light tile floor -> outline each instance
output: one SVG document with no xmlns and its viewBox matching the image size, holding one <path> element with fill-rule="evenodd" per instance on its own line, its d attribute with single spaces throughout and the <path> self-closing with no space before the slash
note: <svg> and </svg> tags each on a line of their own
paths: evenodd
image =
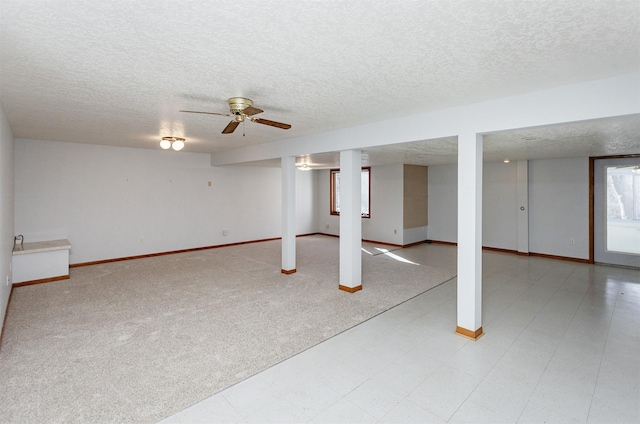
<svg viewBox="0 0 640 424">
<path fill-rule="evenodd" d="M 640 423 L 640 270 L 579 263 L 485 251 L 483 255 L 483 327 L 486 335 L 474 342 L 454 334 L 456 323 L 456 280 L 448 282 L 190 407 L 161 422 L 166 423 L 480 423 Z M 393 252 L 414 262 L 455 269 L 455 247 L 425 244 L 421 249 L 407 249 Z"/>
</svg>

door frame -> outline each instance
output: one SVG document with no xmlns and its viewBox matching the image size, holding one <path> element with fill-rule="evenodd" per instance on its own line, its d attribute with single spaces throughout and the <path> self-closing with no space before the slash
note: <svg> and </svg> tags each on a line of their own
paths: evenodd
<svg viewBox="0 0 640 424">
<path fill-rule="evenodd" d="M 594 185 L 595 179 L 594 175 L 595 167 L 595 160 L 604 159 L 634 158 L 640 158 L 640 154 L 630 154 L 626 155 L 620 155 L 602 156 L 590 157 L 589 160 L 589 228 L 589 263 L 594 264 L 594 253 L 595 249 L 594 242 L 594 209 L 595 205 L 594 200 Z"/>
</svg>

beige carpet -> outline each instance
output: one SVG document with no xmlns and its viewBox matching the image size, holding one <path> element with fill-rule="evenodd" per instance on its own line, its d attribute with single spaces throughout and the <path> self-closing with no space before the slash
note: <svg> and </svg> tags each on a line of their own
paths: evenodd
<svg viewBox="0 0 640 424">
<path fill-rule="evenodd" d="M 71 280 L 17 288 L 13 292 L 0 354 L 0 422 L 80 422 L 87 423 L 120 422 L 152 423 L 186 407 L 454 277 L 452 271 L 400 261 L 403 253 L 421 247 L 393 250 L 393 257 L 366 243 L 363 247 L 376 255 L 363 253 L 363 291 L 351 294 L 338 290 L 338 238 L 322 236 L 298 237 L 297 273 L 287 276 L 280 273 L 280 240 L 71 269 Z"/>
</svg>

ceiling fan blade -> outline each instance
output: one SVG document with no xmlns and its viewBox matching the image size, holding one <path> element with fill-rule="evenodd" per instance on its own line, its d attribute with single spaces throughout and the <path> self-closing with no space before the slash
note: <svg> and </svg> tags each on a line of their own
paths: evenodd
<svg viewBox="0 0 640 424">
<path fill-rule="evenodd" d="M 271 126 L 283 129 L 290 129 L 292 125 L 283 123 L 260 118 L 254 118 L 256 119 L 252 119 L 252 121 L 257 123 Z"/>
<path fill-rule="evenodd" d="M 235 129 L 236 129 L 240 122 L 236 121 L 231 121 L 224 129 L 222 132 L 222 134 L 228 134 L 233 133 Z"/>
<path fill-rule="evenodd" d="M 263 110 L 256 108 L 252 106 L 249 106 L 242 110 L 242 113 L 248 116 L 252 116 L 263 112 Z"/>
<path fill-rule="evenodd" d="M 200 111 L 181 110 L 179 112 L 189 113 L 204 114 L 222 116 L 232 116 L 232 115 L 225 113 L 206 112 Z"/>
</svg>

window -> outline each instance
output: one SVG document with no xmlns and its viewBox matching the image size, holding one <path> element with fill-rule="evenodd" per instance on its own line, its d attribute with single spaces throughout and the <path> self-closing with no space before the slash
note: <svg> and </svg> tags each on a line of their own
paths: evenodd
<svg viewBox="0 0 640 424">
<path fill-rule="evenodd" d="M 640 255 L 640 165 L 634 166 L 606 166 L 606 251 Z"/>
<path fill-rule="evenodd" d="M 330 171 L 330 213 L 333 215 L 340 215 L 340 173 L 339 169 L 334 169 Z M 364 218 L 370 218 L 370 167 L 364 167 L 361 172 L 361 216 Z"/>
</svg>

